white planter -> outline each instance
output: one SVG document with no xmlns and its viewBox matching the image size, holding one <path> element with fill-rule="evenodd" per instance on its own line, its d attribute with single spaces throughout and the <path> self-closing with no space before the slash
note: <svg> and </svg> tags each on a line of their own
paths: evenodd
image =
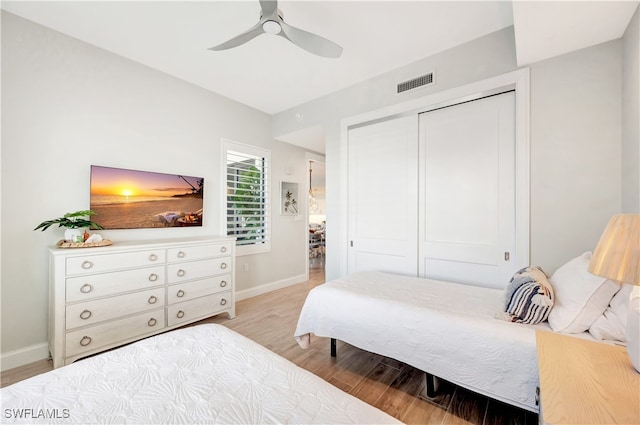
<svg viewBox="0 0 640 425">
<path fill-rule="evenodd" d="M 64 233 L 64 240 L 74 242 L 83 242 L 83 235 L 84 233 L 82 229 L 74 228 L 67 228 Z"/>
</svg>

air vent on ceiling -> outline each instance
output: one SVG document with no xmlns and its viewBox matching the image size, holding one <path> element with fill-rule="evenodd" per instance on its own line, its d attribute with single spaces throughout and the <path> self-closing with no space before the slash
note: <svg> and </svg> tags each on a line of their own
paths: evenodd
<svg viewBox="0 0 640 425">
<path fill-rule="evenodd" d="M 408 90 L 427 85 L 434 83 L 434 74 L 435 73 L 431 72 L 422 76 L 397 84 L 397 93 L 401 93 Z"/>
</svg>

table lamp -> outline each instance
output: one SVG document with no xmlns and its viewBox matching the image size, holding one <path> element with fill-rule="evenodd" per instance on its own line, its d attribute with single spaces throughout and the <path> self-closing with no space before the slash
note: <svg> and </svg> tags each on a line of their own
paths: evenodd
<svg viewBox="0 0 640 425">
<path fill-rule="evenodd" d="M 640 214 L 619 214 L 612 217 L 604 231 L 593 254 L 588 269 L 590 273 L 616 281 L 621 284 L 625 283 L 640 286 Z M 640 292 L 638 287 L 631 292 L 626 330 L 627 350 L 631 361 L 636 370 L 640 373 Z"/>
</svg>

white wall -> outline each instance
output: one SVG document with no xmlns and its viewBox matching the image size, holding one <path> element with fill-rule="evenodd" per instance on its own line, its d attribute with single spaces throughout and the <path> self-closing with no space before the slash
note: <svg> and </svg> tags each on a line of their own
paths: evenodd
<svg viewBox="0 0 640 425">
<path fill-rule="evenodd" d="M 605 226 L 612 215 L 621 211 L 621 147 L 622 69 L 621 40 L 616 40 L 531 65 L 531 262 L 549 273 L 570 259 L 588 250 L 594 249 Z"/>
<path fill-rule="evenodd" d="M 549 273 L 568 260 L 594 247 L 610 215 L 621 210 L 620 140 L 621 104 L 621 41 L 615 41 L 531 66 L 531 234 L 530 261 Z M 339 216 L 347 214 L 346 205 L 340 205 L 340 189 L 346 180 L 346 170 L 340 168 L 341 159 L 347 152 L 340 142 L 339 123 L 342 119 L 470 83 L 515 70 L 516 66 L 513 30 L 508 28 L 422 60 L 416 63 L 281 113 L 274 117 L 274 135 L 289 133 L 311 125 L 323 125 L 327 135 L 327 220 L 328 226 L 327 279 L 335 278 L 346 272 L 340 266 L 347 250 L 343 242 L 346 229 L 340 227 Z M 394 94 L 396 83 L 432 70 L 436 72 L 436 85 L 419 89 L 406 96 Z M 296 111 L 305 117 L 304 122 L 295 122 Z"/>
<path fill-rule="evenodd" d="M 623 104 L 622 131 L 622 212 L 629 213 L 640 213 L 640 5 L 631 20 L 623 38 L 623 83 L 622 100 Z"/>
<path fill-rule="evenodd" d="M 515 69 L 515 46 L 513 28 L 509 27 L 421 60 L 406 66 L 274 115 L 273 120 L 273 135 L 285 135 L 315 125 L 322 125 L 325 131 L 330 130 L 339 132 L 339 120 L 373 110 L 403 102 L 507 72 Z M 417 77 L 431 71 L 435 72 L 435 84 L 396 94 L 397 83 Z M 300 120 L 296 118 L 297 112 L 304 118 Z"/>
<path fill-rule="evenodd" d="M 304 150 L 271 139 L 271 116 L 3 11 L 2 16 L 2 204 L 1 315 L 3 360 L 24 349 L 43 346 L 47 341 L 48 248 L 62 237 L 62 229 L 52 228 L 43 233 L 31 231 L 41 221 L 89 207 L 89 168 L 91 164 L 200 176 L 205 178 L 205 219 L 203 228 L 178 228 L 104 231 L 103 235 L 115 241 L 136 239 L 175 238 L 199 234 L 221 234 L 220 218 L 224 194 L 221 185 L 221 137 L 271 149 L 273 166 L 272 191 L 277 201 L 281 179 L 303 183 L 308 179 Z M 271 253 L 238 257 L 237 285 L 241 297 L 259 292 L 262 284 L 270 288 L 297 282 L 304 278 L 307 249 L 305 221 L 279 215 L 278 201 L 273 203 L 273 240 Z M 240 271 L 243 263 L 249 264 L 249 272 Z"/>
</svg>

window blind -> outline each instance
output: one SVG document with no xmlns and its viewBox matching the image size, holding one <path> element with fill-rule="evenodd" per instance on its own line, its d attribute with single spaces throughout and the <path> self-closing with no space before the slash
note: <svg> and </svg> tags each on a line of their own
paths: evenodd
<svg viewBox="0 0 640 425">
<path fill-rule="evenodd" d="M 266 245 L 270 238 L 269 218 L 270 210 L 270 184 L 269 179 L 270 155 L 268 151 L 261 152 L 255 148 L 243 150 L 241 145 L 226 149 L 227 225 L 227 234 L 236 238 L 236 246 L 261 245 Z"/>
</svg>

